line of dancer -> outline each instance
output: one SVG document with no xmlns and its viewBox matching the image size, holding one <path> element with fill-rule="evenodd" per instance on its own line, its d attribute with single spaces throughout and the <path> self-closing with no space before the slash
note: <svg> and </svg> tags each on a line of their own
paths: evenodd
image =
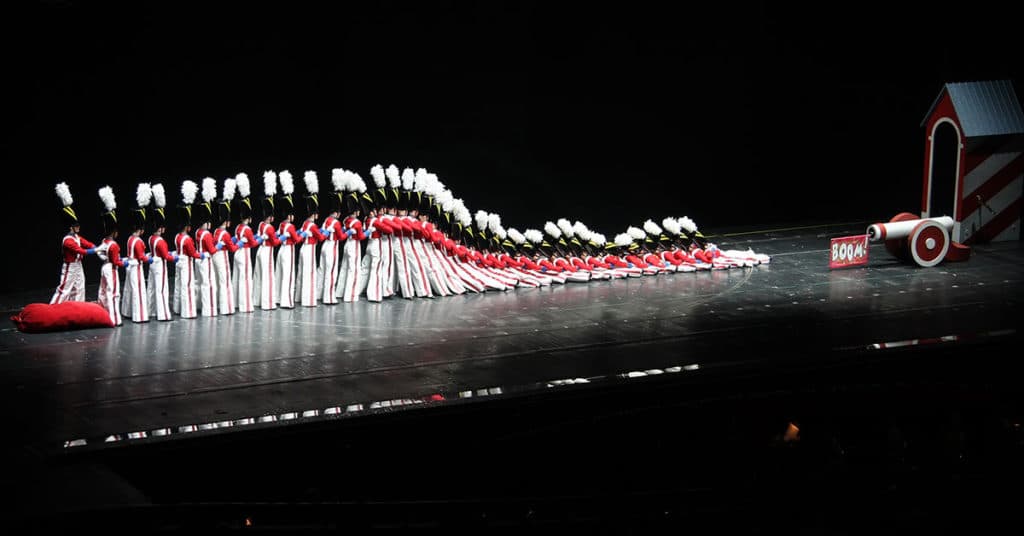
<svg viewBox="0 0 1024 536">
<path fill-rule="evenodd" d="M 343 169 L 332 169 L 330 193 L 321 197 L 317 172 L 306 171 L 301 180 L 306 189 L 297 205 L 294 179 L 289 171 L 265 171 L 260 192 L 252 192 L 248 175 L 241 173 L 218 184 L 214 178 L 182 181 L 172 218 L 165 212 L 168 200 L 163 183 L 138 184 L 126 230 L 122 227 L 114 192 L 108 185 L 99 190 L 104 237 L 98 246 L 83 238 L 68 184 L 55 186 L 68 234 L 62 239 L 63 259 L 59 284 L 50 303 L 85 299 L 83 258 L 94 253 L 101 260 L 99 300 L 117 326 L 126 318 L 136 323 L 243 313 L 395 298 L 427 298 L 664 274 L 748 267 L 770 262 L 770 257 L 748 250 L 722 250 L 709 241 L 688 217 L 649 220 L 608 238 L 580 222 L 562 219 L 522 230 L 504 227 L 500 215 L 479 210 L 473 213 L 434 174 L 425 170 L 376 165 L 370 171 L 370 185 L 357 173 Z M 122 230 L 128 233 L 123 254 L 117 240 Z M 164 236 L 169 228 L 177 232 L 171 241 Z"/>
</svg>

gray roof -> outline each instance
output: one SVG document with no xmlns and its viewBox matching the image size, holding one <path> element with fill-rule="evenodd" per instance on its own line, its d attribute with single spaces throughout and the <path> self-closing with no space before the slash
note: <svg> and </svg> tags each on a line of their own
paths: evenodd
<svg viewBox="0 0 1024 536">
<path fill-rule="evenodd" d="M 933 103 L 922 122 L 923 127 L 946 91 L 949 95 L 966 137 L 992 136 L 1024 133 L 1024 116 L 1011 80 L 946 83 Z"/>
</svg>

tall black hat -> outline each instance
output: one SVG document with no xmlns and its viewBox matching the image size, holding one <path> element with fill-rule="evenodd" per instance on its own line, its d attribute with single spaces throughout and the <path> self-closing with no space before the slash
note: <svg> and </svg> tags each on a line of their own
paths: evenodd
<svg viewBox="0 0 1024 536">
<path fill-rule="evenodd" d="M 118 229 L 118 223 L 115 197 L 112 188 L 106 186 L 99 189 L 99 196 L 104 207 L 104 211 L 101 217 L 103 228 L 104 236 L 108 236 L 114 231 Z"/>
<path fill-rule="evenodd" d="M 369 215 L 370 211 L 375 209 L 376 205 L 373 197 L 371 193 L 367 191 L 359 194 L 359 206 L 361 211 L 361 215 L 365 217 Z"/>
<path fill-rule="evenodd" d="M 181 228 L 193 225 L 193 221 L 194 203 L 198 189 L 197 184 L 190 180 L 184 180 L 181 188 L 182 198 L 182 202 L 177 207 L 177 217 L 180 223 Z"/>
<path fill-rule="evenodd" d="M 166 215 L 165 211 L 166 201 L 166 195 L 164 187 L 161 182 L 152 185 L 152 191 L 154 206 L 150 213 L 150 220 L 151 232 L 159 228 L 166 226 Z"/>
<path fill-rule="evenodd" d="M 212 178 L 208 177 L 203 179 L 201 191 L 202 200 L 194 207 L 192 214 L 192 221 L 194 225 L 201 226 L 206 223 L 212 223 L 214 218 L 214 213 L 216 201 L 216 181 Z"/>
<path fill-rule="evenodd" d="M 294 215 L 294 201 L 293 197 L 294 187 L 292 176 L 289 171 L 286 170 L 279 172 L 278 177 L 281 187 L 281 192 L 276 199 L 275 206 L 277 213 L 277 217 L 283 219 L 290 215 Z"/>
<path fill-rule="evenodd" d="M 80 225 L 77 215 L 73 207 L 73 199 L 71 195 L 70 190 L 66 183 L 62 182 L 56 185 L 55 190 L 61 205 L 61 209 L 60 213 L 64 227 L 69 227 L 75 225 Z"/>
<path fill-rule="evenodd" d="M 342 200 L 342 208 L 341 213 L 342 217 L 348 217 L 356 211 L 361 210 L 360 201 L 360 194 L 356 191 L 345 191 Z"/>
<path fill-rule="evenodd" d="M 263 175 L 263 184 L 264 182 L 263 194 L 260 200 L 260 207 L 259 216 L 261 220 L 275 215 L 275 197 L 277 190 L 277 174 L 273 171 L 265 171 Z"/>
<path fill-rule="evenodd" d="M 306 215 L 310 216 L 314 214 L 319 214 L 319 203 L 318 196 L 319 188 L 317 176 L 315 171 L 305 171 L 303 178 L 306 188 L 306 192 L 304 196 Z"/>
<path fill-rule="evenodd" d="M 252 217 L 252 202 L 250 197 L 251 193 L 250 181 L 246 173 L 238 173 L 235 178 L 238 194 L 232 206 L 233 214 L 237 216 L 237 221 L 241 221 Z"/>
</svg>

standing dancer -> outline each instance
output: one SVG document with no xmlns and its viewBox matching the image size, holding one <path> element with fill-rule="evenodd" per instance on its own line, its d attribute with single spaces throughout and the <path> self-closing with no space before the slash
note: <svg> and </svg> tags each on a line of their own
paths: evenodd
<svg viewBox="0 0 1024 536">
<path fill-rule="evenodd" d="M 213 255 L 213 265 L 216 284 L 217 314 L 224 315 L 232 315 L 235 310 L 235 304 L 231 273 L 231 255 L 238 250 L 237 240 L 228 229 L 231 224 L 232 203 L 236 190 L 236 182 L 234 178 L 229 178 L 224 180 L 221 201 L 217 203 L 217 208 L 215 222 L 218 227 L 212 232 L 216 251 Z"/>
<path fill-rule="evenodd" d="M 155 312 L 158 321 L 168 321 L 172 319 L 170 304 L 170 291 L 168 283 L 168 276 L 169 266 L 177 260 L 175 255 L 170 253 L 167 242 L 163 236 L 166 231 L 166 217 L 165 213 L 166 199 L 165 189 L 162 184 L 158 183 L 152 186 L 152 190 L 155 207 L 152 213 L 153 231 L 148 241 L 152 260 L 149 270 L 148 299 L 150 310 Z"/>
<path fill-rule="evenodd" d="M 99 196 L 106 210 L 101 217 L 104 230 L 104 238 L 101 244 L 96 250 L 97 255 L 103 262 L 99 290 L 99 302 L 107 311 L 113 325 L 122 326 L 121 302 L 120 304 L 121 291 L 119 273 L 119 267 L 127 267 L 125 260 L 120 257 L 120 248 L 116 241 L 118 233 L 118 227 L 115 196 L 112 190 L 108 185 L 99 190 Z"/>
<path fill-rule="evenodd" d="M 332 172 L 332 184 L 335 190 L 331 197 L 330 212 L 328 216 L 324 221 L 321 229 L 327 236 L 321 248 L 320 274 L 318 278 L 322 302 L 326 304 L 338 304 L 337 292 L 340 263 L 339 243 L 348 237 L 343 231 L 339 219 L 344 192 L 344 183 L 346 176 L 344 170 L 336 168 Z"/>
<path fill-rule="evenodd" d="M 146 252 L 146 243 L 141 237 L 145 229 L 147 216 L 147 208 L 152 199 L 152 192 L 150 183 L 140 183 L 136 190 L 136 197 L 137 207 L 132 213 L 133 232 L 128 239 L 126 247 L 126 252 L 131 261 L 126 272 L 122 308 L 125 314 L 131 317 L 133 322 L 138 323 L 149 322 L 148 294 L 144 269 L 144 265 L 149 263 L 153 260 Z"/>
<path fill-rule="evenodd" d="M 67 301 L 85 301 L 85 279 L 81 261 L 85 255 L 95 253 L 95 245 L 79 235 L 80 225 L 75 211 L 72 206 L 73 200 L 69 188 L 66 184 L 62 182 L 56 185 L 55 190 L 62 205 L 61 215 L 68 232 L 62 241 L 62 252 L 63 262 L 60 281 L 49 304 L 61 303 Z"/>
<path fill-rule="evenodd" d="M 198 189 L 196 183 L 190 180 L 185 180 L 181 186 L 182 204 L 178 205 L 178 215 L 181 230 L 175 237 L 176 264 L 175 269 L 175 284 L 174 297 L 172 301 L 172 310 L 183 318 L 197 318 L 196 270 L 203 256 L 196 248 L 191 234 L 192 230 L 192 210 Z"/>
<path fill-rule="evenodd" d="M 232 286 L 238 312 L 250 313 L 254 311 L 254 281 L 252 261 L 252 248 L 255 248 L 263 241 L 255 236 L 251 227 L 252 209 L 250 197 L 250 182 L 248 176 L 244 173 L 239 173 L 235 178 L 238 194 L 237 211 L 239 223 L 235 229 L 233 240 L 238 247 L 234 254 L 234 268 L 232 272 Z"/>
<path fill-rule="evenodd" d="M 274 310 L 277 306 L 277 283 L 275 269 L 275 253 L 274 248 L 282 244 L 273 225 L 275 217 L 275 197 L 277 190 L 277 174 L 272 171 L 266 171 L 263 176 L 264 184 L 264 196 L 261 201 L 261 215 L 262 219 L 257 230 L 257 240 L 259 244 L 257 251 L 255 267 L 253 273 L 254 303 L 264 310 Z"/>
<path fill-rule="evenodd" d="M 278 227 L 278 237 L 283 242 L 279 249 L 277 256 L 275 277 L 276 285 L 277 302 L 281 308 L 294 308 L 295 276 L 295 246 L 301 242 L 294 225 L 294 205 L 292 195 L 294 191 L 294 185 L 292 176 L 289 171 L 285 170 L 279 174 L 282 194 L 276 205 L 281 221 Z"/>
<path fill-rule="evenodd" d="M 307 307 L 315 307 L 317 303 L 317 277 L 316 244 L 328 235 L 321 232 L 316 223 L 318 216 L 318 181 L 315 171 L 306 171 L 303 178 L 307 191 L 305 197 L 307 217 L 298 233 L 301 239 L 301 245 L 299 249 L 298 273 L 300 300 L 301 305 Z"/>
<path fill-rule="evenodd" d="M 221 248 L 217 247 L 210 228 L 213 217 L 213 204 L 216 198 L 216 181 L 212 178 L 208 177 L 203 179 L 202 189 L 201 193 L 203 200 L 196 208 L 193 215 L 198 224 L 195 239 L 199 250 L 202 255 L 196 262 L 196 277 L 200 308 L 200 315 L 208 317 L 217 316 L 217 281 L 213 264 L 213 257 Z"/>
<path fill-rule="evenodd" d="M 345 241 L 343 257 L 339 274 L 339 279 L 342 283 L 338 290 L 341 294 L 342 302 L 353 302 L 358 301 L 359 282 L 361 269 L 361 241 L 365 239 L 362 223 L 359 219 L 360 213 L 360 198 L 361 192 L 366 190 L 365 184 L 359 175 L 350 171 L 345 186 L 348 191 L 343 199 L 344 203 L 343 212 L 346 216 L 343 222 L 343 228 L 348 236 Z"/>
</svg>

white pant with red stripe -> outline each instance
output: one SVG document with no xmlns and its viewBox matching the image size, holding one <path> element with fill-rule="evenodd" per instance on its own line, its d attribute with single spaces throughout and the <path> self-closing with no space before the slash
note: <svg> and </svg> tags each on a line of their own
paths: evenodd
<svg viewBox="0 0 1024 536">
<path fill-rule="evenodd" d="M 336 292 L 344 302 L 354 302 L 358 301 L 360 287 L 361 265 L 361 246 L 360 241 L 350 238 L 344 243 L 342 259 L 339 271 L 339 279 L 341 285 Z"/>
<path fill-rule="evenodd" d="M 253 272 L 253 287 L 254 291 L 253 300 L 254 306 L 260 306 L 262 310 L 272 310 L 276 308 L 276 295 L 274 253 L 273 247 L 261 245 L 257 248 L 256 260 Z"/>
<path fill-rule="evenodd" d="M 144 268 L 143 263 L 137 263 L 133 266 L 127 266 L 122 297 L 122 311 L 136 323 L 148 322 L 149 318 L 148 297 Z"/>
<path fill-rule="evenodd" d="M 65 262 L 62 266 L 60 282 L 50 302 L 51 304 L 62 303 L 68 301 L 85 301 L 85 280 L 81 260 L 77 260 L 70 263 Z"/>
<path fill-rule="evenodd" d="M 168 266 L 166 261 L 161 258 L 154 257 L 153 261 L 149 269 L 148 296 L 148 301 L 151 313 L 155 313 L 158 320 L 164 321 L 172 319 L 169 301 L 170 293 L 167 270 Z"/>
<path fill-rule="evenodd" d="M 217 303 L 216 296 L 217 291 L 215 273 L 212 256 L 204 259 L 195 259 L 195 266 L 196 284 L 200 316 L 213 317 L 217 315 L 216 304 Z"/>
<path fill-rule="evenodd" d="M 375 302 L 381 302 L 384 295 L 384 279 L 383 275 L 384 243 L 389 241 L 387 238 L 371 238 L 367 241 L 366 252 L 363 261 L 366 286 L 366 296 L 368 301 Z"/>
<path fill-rule="evenodd" d="M 457 258 L 441 251 L 441 259 L 451 270 L 465 288 L 474 292 L 484 292 L 487 287 L 483 281 L 469 273 Z"/>
<path fill-rule="evenodd" d="M 319 286 L 322 290 L 321 296 L 322 302 L 326 304 L 336 304 L 338 301 L 337 297 L 338 277 L 340 265 L 340 253 L 339 249 L 340 241 L 329 239 L 324 241 L 321 250 L 321 257 L 319 271 L 320 275 L 318 276 Z"/>
<path fill-rule="evenodd" d="M 410 298 L 414 297 L 414 289 L 409 268 L 410 263 L 407 257 L 407 247 L 404 239 L 400 236 L 391 236 L 391 245 L 393 253 L 392 260 L 392 274 L 388 280 L 392 280 L 392 289 L 400 291 L 403 298 Z M 397 283 L 397 289 L 393 285 Z"/>
<path fill-rule="evenodd" d="M 194 258 L 183 255 L 180 255 L 176 264 L 175 271 L 175 282 L 174 297 L 172 301 L 172 308 L 174 312 L 180 314 L 182 318 L 193 318 L 197 317 L 196 298 L 195 271 L 195 264 L 199 261 L 193 262 Z"/>
<path fill-rule="evenodd" d="M 421 263 L 417 252 L 413 245 L 414 238 L 402 236 L 401 241 L 401 245 L 404 249 L 406 262 L 406 270 L 412 283 L 412 287 L 417 297 L 428 297 L 432 296 L 425 269 Z"/>
<path fill-rule="evenodd" d="M 107 311 L 113 324 L 116 326 L 122 325 L 122 320 L 120 303 L 121 291 L 118 268 L 109 262 L 105 262 L 101 269 L 101 277 L 99 291 L 99 302 Z"/>
<path fill-rule="evenodd" d="M 392 234 L 387 236 L 380 238 L 381 246 L 381 277 L 383 278 L 382 291 L 382 297 L 386 298 L 394 295 L 394 283 L 396 279 L 394 272 L 394 257 L 393 246 L 395 238 Z"/>
<path fill-rule="evenodd" d="M 496 279 L 488 273 L 484 271 L 473 262 L 463 262 L 460 258 L 455 258 L 456 265 L 469 274 L 469 276 L 483 283 L 485 287 L 497 290 L 508 290 L 512 287 Z"/>
<path fill-rule="evenodd" d="M 447 296 L 451 294 L 440 271 L 440 267 L 436 266 L 431 255 L 426 251 L 433 248 L 433 244 L 425 240 L 413 239 L 413 243 L 417 257 L 423 268 L 426 275 L 426 279 L 434 294 L 442 296 Z"/>
<path fill-rule="evenodd" d="M 307 307 L 315 307 L 317 304 L 317 273 L 315 244 L 304 243 L 299 247 L 298 270 L 298 277 L 299 283 L 298 287 L 301 305 Z"/>
<path fill-rule="evenodd" d="M 466 292 L 466 289 L 460 278 L 455 274 L 453 268 L 447 261 L 445 253 L 434 244 L 430 243 L 426 245 L 427 254 L 431 257 L 433 266 L 445 283 L 450 292 L 454 294 L 462 294 Z"/>
<path fill-rule="evenodd" d="M 225 248 L 213 254 L 213 262 L 217 301 L 217 314 L 224 315 L 229 315 L 235 313 L 235 302 L 233 294 L 232 280 L 231 275 L 229 253 Z"/>
<path fill-rule="evenodd" d="M 254 287 L 251 248 L 241 247 L 234 254 L 234 268 L 232 271 L 232 286 L 238 312 L 252 313 L 255 309 L 254 296 Z"/>
<path fill-rule="evenodd" d="M 294 308 L 295 273 L 294 258 L 295 249 L 293 245 L 284 244 L 279 247 L 276 262 L 276 271 L 275 278 L 276 286 L 275 291 L 277 302 L 282 308 Z"/>
</svg>

